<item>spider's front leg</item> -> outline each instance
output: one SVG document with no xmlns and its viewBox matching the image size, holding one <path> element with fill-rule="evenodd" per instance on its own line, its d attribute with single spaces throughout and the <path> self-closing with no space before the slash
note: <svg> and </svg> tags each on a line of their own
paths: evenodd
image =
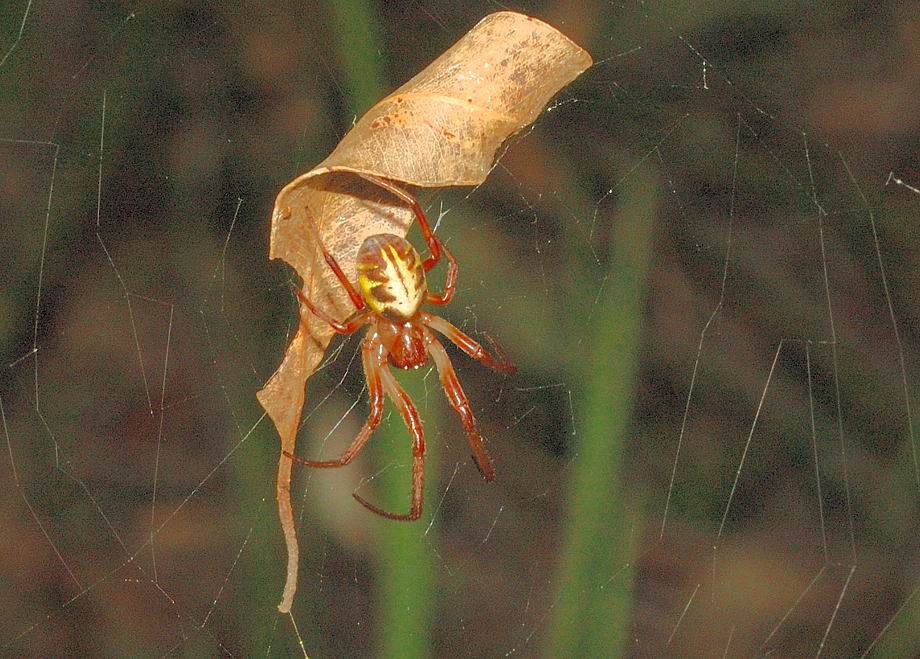
<svg viewBox="0 0 920 659">
<path fill-rule="evenodd" d="M 490 341 L 498 357 L 493 357 L 478 343 L 446 320 L 438 316 L 423 312 L 421 315 L 423 323 L 442 334 L 455 344 L 468 355 L 496 371 L 510 375 L 516 373 L 516 367 L 494 341 Z"/>
<path fill-rule="evenodd" d="M 381 379 L 381 372 L 385 369 L 386 355 L 383 347 L 379 340 L 375 331 L 370 330 L 362 345 L 362 362 L 368 387 L 370 406 L 370 410 L 366 421 L 362 428 L 351 444 L 338 459 L 325 461 L 315 461 L 302 458 L 287 451 L 283 451 L 284 455 L 299 464 L 320 468 L 337 467 L 349 464 L 360 451 L 380 423 L 384 408 L 384 395 Z"/>
<path fill-rule="evenodd" d="M 408 395 L 397 382 L 395 378 L 385 365 L 378 368 L 384 390 L 398 408 L 413 439 L 412 446 L 413 467 L 412 472 L 412 486 L 410 510 L 405 514 L 398 514 L 387 512 L 368 501 L 356 493 L 352 493 L 355 499 L 371 511 L 386 518 L 399 521 L 413 521 L 418 519 L 421 515 L 423 505 L 424 487 L 424 465 L 425 445 L 421 421 L 417 411 Z"/>
<path fill-rule="evenodd" d="M 494 479 L 494 473 L 489 456 L 485 449 L 483 440 L 477 428 L 469 400 L 464 392 L 447 353 L 443 346 L 426 330 L 426 347 L 436 366 L 443 387 L 453 407 L 460 417 L 473 451 L 473 458 L 484 480 L 490 481 Z"/>
</svg>

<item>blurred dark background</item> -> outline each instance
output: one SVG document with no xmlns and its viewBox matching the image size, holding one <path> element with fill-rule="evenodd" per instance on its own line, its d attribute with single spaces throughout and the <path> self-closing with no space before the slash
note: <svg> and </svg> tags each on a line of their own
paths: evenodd
<svg viewBox="0 0 920 659">
<path fill-rule="evenodd" d="M 424 643 L 432 656 L 541 655 L 566 584 L 556 579 L 572 475 L 591 455 L 583 450 L 591 372 L 618 228 L 636 219 L 621 212 L 640 175 L 653 182 L 651 262 L 647 280 L 635 283 L 642 310 L 630 428 L 622 454 L 619 525 L 633 549 L 597 573 L 596 591 L 629 574 L 625 649 L 597 648 L 595 656 L 810 656 L 916 656 L 920 649 L 918 538 L 917 404 L 920 232 L 920 19 L 914 3 L 684 2 L 411 2 L 345 4 L 289 2 L 35 2 L 0 7 L 0 397 L 5 455 L 0 466 L 0 652 L 12 656 L 372 655 L 381 652 L 381 607 L 391 586 L 381 579 L 380 525 L 349 496 L 380 470 L 405 468 L 408 441 L 397 417 L 354 466 L 317 473 L 297 472 L 294 491 L 301 541 L 301 588 L 292 617 L 277 615 L 285 555 L 273 500 L 278 439 L 253 396 L 276 367 L 297 321 L 290 268 L 267 258 L 270 207 L 280 187 L 321 160 L 367 107 L 354 107 L 352 50 L 367 45 L 347 30 L 349 10 L 369 17 L 387 90 L 399 86 L 492 10 L 515 9 L 548 21 L 591 52 L 597 64 L 560 94 L 532 128 L 513 138 L 489 180 L 479 188 L 418 191 L 432 218 L 447 209 L 438 229 L 461 263 L 459 295 L 444 315 L 481 340 L 488 331 L 516 361 L 520 374 L 506 380 L 451 352 L 495 459 L 499 479 L 485 485 L 470 466 L 460 426 L 446 407 L 435 377 L 423 374 L 421 405 L 435 449 L 425 516 L 413 533 L 436 576 Z M 304 454 L 331 454 L 354 434 L 367 410 L 356 337 L 334 342 L 326 366 L 311 379 L 299 447 Z"/>
</svg>

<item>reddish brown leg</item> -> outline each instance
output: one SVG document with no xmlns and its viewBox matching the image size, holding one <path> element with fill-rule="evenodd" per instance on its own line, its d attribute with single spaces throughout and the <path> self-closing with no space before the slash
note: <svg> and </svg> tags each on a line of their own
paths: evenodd
<svg viewBox="0 0 920 659">
<path fill-rule="evenodd" d="M 427 272 L 439 262 L 443 247 L 439 240 L 434 235 L 425 215 L 416 198 L 412 195 L 388 180 L 371 174 L 357 173 L 364 179 L 389 191 L 410 206 L 415 215 L 431 255 L 423 262 L 423 268 Z"/>
<path fill-rule="evenodd" d="M 413 462 L 411 502 L 409 512 L 405 514 L 396 514 L 385 511 L 368 501 L 356 493 L 353 493 L 354 498 L 371 511 L 386 518 L 399 521 L 413 521 L 418 519 L 422 512 L 424 488 L 424 464 L 425 446 L 421 421 L 417 411 L 408 395 L 400 386 L 388 369 L 384 365 L 379 371 L 384 389 L 399 410 L 413 438 L 412 449 Z"/>
<path fill-rule="evenodd" d="M 442 385 L 453 407 L 460 417 L 473 451 L 473 458 L 483 478 L 489 481 L 493 480 L 494 474 L 490 459 L 485 449 L 482 437 L 477 429 L 469 401 L 464 392 L 445 349 L 430 332 L 426 331 L 426 347 L 434 362 L 438 371 Z"/>
<path fill-rule="evenodd" d="M 315 306 L 303 293 L 300 289 L 294 288 L 295 293 L 301 302 L 315 315 L 331 326 L 336 332 L 346 334 L 351 333 L 367 322 L 368 316 L 367 312 L 360 314 L 345 322 L 337 320 L 321 309 Z"/>
<path fill-rule="evenodd" d="M 319 245 L 324 257 L 325 261 L 345 289 L 349 297 L 358 311 L 365 308 L 364 302 L 360 295 L 334 258 L 326 249 L 320 238 Z"/>
<path fill-rule="evenodd" d="M 489 339 L 498 357 L 497 359 L 488 354 L 482 346 L 441 317 L 423 312 L 421 314 L 423 323 L 439 332 L 449 339 L 468 355 L 495 370 L 507 374 L 512 374 L 516 373 L 516 368 L 505 354 L 495 342 Z"/>
<path fill-rule="evenodd" d="M 329 314 L 315 306 L 303 293 L 300 289 L 295 288 L 295 293 L 303 304 L 315 315 L 327 323 L 337 332 L 345 334 L 353 332 L 367 321 L 367 314 L 360 314 L 351 319 L 344 322 L 332 318 Z M 335 259 L 326 249 L 320 239 L 319 245 L 327 264 L 333 271 L 339 281 L 345 289 L 347 294 L 358 311 L 365 309 L 365 304 L 360 295 L 346 276 Z"/>
<path fill-rule="evenodd" d="M 443 244 L 441 246 L 444 255 L 447 259 L 448 263 L 448 269 L 444 292 L 439 295 L 431 292 L 427 296 L 426 301 L 433 304 L 444 305 L 448 304 L 451 300 L 454 294 L 459 270 L 459 266 L 450 251 Z"/>
<path fill-rule="evenodd" d="M 376 337 L 376 333 L 369 332 L 362 345 L 362 361 L 369 392 L 370 409 L 366 422 L 350 445 L 338 459 L 325 461 L 307 460 L 283 450 L 284 455 L 299 464 L 320 468 L 345 466 L 350 463 L 363 447 L 381 421 L 384 405 L 384 398 L 380 375 L 386 361 L 386 357 L 382 346 Z"/>
</svg>

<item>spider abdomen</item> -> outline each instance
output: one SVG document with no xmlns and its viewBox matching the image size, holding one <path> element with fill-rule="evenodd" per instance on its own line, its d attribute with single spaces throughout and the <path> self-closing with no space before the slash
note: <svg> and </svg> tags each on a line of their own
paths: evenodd
<svg viewBox="0 0 920 659">
<path fill-rule="evenodd" d="M 358 282 L 364 301 L 373 312 L 389 320 L 399 322 L 414 318 L 427 295 L 427 283 L 421 257 L 412 245 L 405 239 L 394 234 L 376 234 L 365 239 L 358 252 L 356 263 Z"/>
</svg>

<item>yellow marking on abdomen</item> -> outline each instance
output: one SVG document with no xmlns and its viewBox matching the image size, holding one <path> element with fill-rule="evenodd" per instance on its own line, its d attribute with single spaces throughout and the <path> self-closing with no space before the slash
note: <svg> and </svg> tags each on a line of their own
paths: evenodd
<svg viewBox="0 0 920 659">
<path fill-rule="evenodd" d="M 394 235 L 382 234 L 368 238 L 359 253 L 358 266 L 358 281 L 365 300 L 374 312 L 393 320 L 407 320 L 417 313 L 427 294 L 427 285 L 421 259 L 416 250 L 404 239 Z"/>
</svg>

